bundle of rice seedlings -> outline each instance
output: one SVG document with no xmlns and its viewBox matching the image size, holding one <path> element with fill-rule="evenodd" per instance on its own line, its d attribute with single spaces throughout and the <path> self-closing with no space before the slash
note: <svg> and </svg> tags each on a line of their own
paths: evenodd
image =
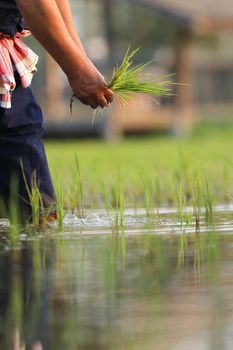
<svg viewBox="0 0 233 350">
<path fill-rule="evenodd" d="M 136 49 L 131 51 L 129 47 L 120 66 L 114 69 L 111 81 L 108 86 L 116 95 L 121 101 L 126 103 L 129 100 L 133 93 L 140 93 L 160 96 L 164 97 L 168 97 L 173 95 L 173 90 L 172 92 L 171 85 L 177 84 L 169 79 L 175 74 L 170 74 L 161 76 L 157 76 L 154 74 L 145 73 L 145 68 L 150 65 L 153 61 L 136 65 L 134 65 L 133 58 L 140 49 L 140 47 Z"/>
<path fill-rule="evenodd" d="M 169 74 L 161 76 L 158 76 L 154 74 L 145 73 L 145 68 L 150 65 L 153 61 L 136 65 L 134 65 L 133 58 L 140 49 L 140 47 L 136 49 L 131 51 L 129 46 L 127 50 L 123 60 L 120 66 L 116 66 L 113 71 L 111 81 L 108 86 L 125 106 L 131 97 L 133 93 L 140 93 L 160 96 L 163 97 L 170 97 L 174 95 L 171 85 L 175 85 L 179 84 L 169 79 L 176 74 Z M 72 115 L 72 108 L 74 95 L 72 95 L 70 102 L 70 111 Z M 94 121 L 96 113 L 94 110 L 92 123 Z"/>
</svg>

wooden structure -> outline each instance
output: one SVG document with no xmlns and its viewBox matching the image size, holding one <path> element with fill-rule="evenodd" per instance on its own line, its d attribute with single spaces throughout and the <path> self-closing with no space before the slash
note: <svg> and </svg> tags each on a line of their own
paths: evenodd
<svg viewBox="0 0 233 350">
<path fill-rule="evenodd" d="M 201 33 L 205 32 L 222 31 L 222 30 L 229 31 L 233 31 L 233 11 L 232 0 L 224 0 L 220 2 L 217 0 L 197 0 L 193 1 L 179 0 L 131 0 L 133 3 L 141 5 L 148 8 L 158 14 L 169 17 L 172 21 L 176 22 L 179 26 L 189 30 Z"/>
<path fill-rule="evenodd" d="M 188 131 L 194 123 L 196 116 L 194 97 L 193 63 L 192 54 L 192 38 L 193 34 L 205 34 L 223 31 L 233 31 L 233 11 L 232 0 L 225 0 L 221 2 L 214 0 L 196 0 L 191 2 L 186 0 L 129 0 L 133 3 L 146 8 L 157 16 L 159 15 L 167 18 L 176 25 L 179 35 L 179 40 L 176 49 L 176 62 L 175 67 L 177 82 L 184 83 L 190 85 L 185 88 L 181 86 L 177 86 L 177 91 L 174 109 L 161 113 L 167 116 L 166 121 L 171 124 L 176 134 L 183 133 Z"/>
</svg>

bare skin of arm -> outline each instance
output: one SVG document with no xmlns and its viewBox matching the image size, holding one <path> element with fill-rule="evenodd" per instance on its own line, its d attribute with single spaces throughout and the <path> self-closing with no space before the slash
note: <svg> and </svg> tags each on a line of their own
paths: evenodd
<svg viewBox="0 0 233 350">
<path fill-rule="evenodd" d="M 107 86 L 103 76 L 101 74 L 87 57 L 74 27 L 70 11 L 68 0 L 16 0 L 18 6 L 30 30 L 36 38 L 58 63 L 67 76 L 74 95 L 82 102 L 89 105 L 93 108 L 97 108 L 98 106 L 105 107 L 113 100 L 113 93 Z M 60 11 L 64 11 L 64 17 L 62 16 Z M 59 7 L 57 3 L 59 1 Z"/>
<path fill-rule="evenodd" d="M 62 16 L 68 31 L 70 35 L 74 41 L 83 53 L 84 53 L 85 56 L 86 54 L 80 39 L 77 33 L 74 22 L 73 21 L 72 14 L 70 6 L 69 0 L 55 0 L 56 2 L 61 15 Z"/>
</svg>

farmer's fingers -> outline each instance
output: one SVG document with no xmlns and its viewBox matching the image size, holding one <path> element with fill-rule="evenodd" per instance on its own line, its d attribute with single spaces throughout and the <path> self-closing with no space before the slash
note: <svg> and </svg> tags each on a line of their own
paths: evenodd
<svg viewBox="0 0 233 350">
<path fill-rule="evenodd" d="M 95 99 L 91 97 L 92 98 L 88 97 L 78 97 L 78 98 L 84 105 L 88 105 L 92 108 L 95 109 L 99 106 L 98 105 L 95 100 Z"/>
<path fill-rule="evenodd" d="M 108 106 L 108 102 L 104 96 L 103 93 L 95 93 L 97 94 L 93 95 L 90 97 L 86 99 L 89 105 L 94 109 L 97 109 L 95 108 L 99 107 L 103 108 Z"/>
<path fill-rule="evenodd" d="M 84 98 L 80 97 L 77 98 L 85 105 L 89 105 L 88 101 Z"/>
<path fill-rule="evenodd" d="M 96 109 L 98 106 L 98 104 L 96 103 L 97 102 L 92 99 L 88 101 L 88 103 L 92 109 Z"/>
<path fill-rule="evenodd" d="M 78 97 L 78 98 L 83 104 L 88 105 L 92 108 L 95 109 L 99 106 L 102 106 L 99 101 L 100 100 L 98 100 L 94 97 L 89 98 L 87 97 L 83 98 L 85 97 Z M 102 103 L 103 105 L 103 102 Z"/>
<path fill-rule="evenodd" d="M 102 108 L 108 107 L 108 102 L 104 95 L 102 94 L 97 94 L 96 103 Z"/>
<path fill-rule="evenodd" d="M 103 90 L 98 92 L 94 94 L 87 96 L 77 96 L 77 97 L 83 104 L 92 106 L 90 107 L 94 109 L 95 109 L 99 106 L 102 108 L 108 107 L 109 103 L 113 101 L 113 94 L 110 89 L 105 89 Z"/>
<path fill-rule="evenodd" d="M 106 99 L 109 103 L 113 102 L 114 98 L 114 93 L 109 88 L 105 88 L 104 91 L 104 95 Z"/>
<path fill-rule="evenodd" d="M 89 104 L 92 109 L 97 109 L 98 107 L 99 106 L 95 103 L 91 103 Z"/>
</svg>

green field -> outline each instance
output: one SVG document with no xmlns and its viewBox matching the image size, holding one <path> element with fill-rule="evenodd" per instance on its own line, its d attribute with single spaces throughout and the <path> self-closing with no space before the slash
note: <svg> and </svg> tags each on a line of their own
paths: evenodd
<svg viewBox="0 0 233 350">
<path fill-rule="evenodd" d="M 195 200 L 204 205 L 206 200 L 213 204 L 229 202 L 233 194 L 233 125 L 201 127 L 190 137 L 179 139 L 168 136 L 154 136 L 134 138 L 126 138 L 116 143 L 107 143 L 103 141 L 92 140 L 80 141 L 46 141 L 46 147 L 47 153 L 55 185 L 61 196 L 66 208 L 102 208 L 108 205 L 115 207 L 123 206 L 128 207 L 158 207 L 164 205 L 180 205 L 182 200 L 183 205 L 193 205 Z M 75 154 L 78 160 L 78 167 L 76 161 Z"/>
</svg>

